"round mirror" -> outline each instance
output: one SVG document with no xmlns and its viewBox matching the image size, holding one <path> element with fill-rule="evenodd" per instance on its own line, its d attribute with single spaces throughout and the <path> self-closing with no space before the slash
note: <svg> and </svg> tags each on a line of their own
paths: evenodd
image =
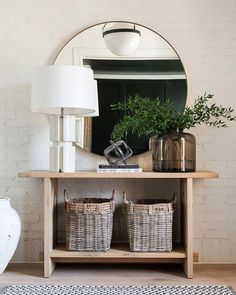
<svg viewBox="0 0 236 295">
<path fill-rule="evenodd" d="M 98 112 L 92 117 L 78 117 L 76 121 L 76 140 L 78 145 L 85 150 L 96 154 L 103 155 L 103 151 L 109 144 L 111 138 L 111 134 L 115 124 L 119 122 L 123 115 L 118 111 L 111 110 L 111 105 L 123 101 L 136 94 L 144 97 L 166 99 L 171 100 L 179 111 L 185 106 L 187 94 L 187 83 L 186 76 L 183 65 L 178 55 L 171 45 L 162 37 L 155 32 L 147 28 L 137 24 L 118 22 L 109 22 L 93 26 L 77 34 L 61 49 L 53 64 L 86 66 L 92 69 L 94 73 L 94 77 L 97 81 L 99 105 L 99 117 Z M 149 150 L 148 137 L 137 137 L 128 133 L 124 139 L 133 151 L 134 154 L 139 154 Z M 128 36 L 135 36 L 133 39 Z M 135 38 L 135 45 L 130 43 L 134 43 Z"/>
</svg>

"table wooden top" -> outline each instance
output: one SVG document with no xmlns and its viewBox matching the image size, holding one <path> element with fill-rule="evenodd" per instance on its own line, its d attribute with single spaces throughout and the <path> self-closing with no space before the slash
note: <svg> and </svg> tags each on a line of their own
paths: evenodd
<svg viewBox="0 0 236 295">
<path fill-rule="evenodd" d="M 160 178 L 165 179 L 175 179 L 186 178 L 184 179 L 191 178 L 197 179 L 204 178 L 219 178 L 219 173 L 212 171 L 207 171 L 185 172 L 180 172 L 176 173 L 168 172 L 114 172 L 107 172 L 85 171 L 78 171 L 74 172 L 64 173 L 45 171 L 27 171 L 18 173 L 18 177 L 23 178 L 83 178 L 98 179 L 109 178 L 120 179 L 124 178 L 129 179 L 156 179 Z"/>
</svg>

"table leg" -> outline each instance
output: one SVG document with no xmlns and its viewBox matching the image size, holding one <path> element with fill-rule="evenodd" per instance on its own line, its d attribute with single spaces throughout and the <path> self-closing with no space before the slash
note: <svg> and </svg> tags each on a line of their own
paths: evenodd
<svg viewBox="0 0 236 295">
<path fill-rule="evenodd" d="M 182 209 L 183 207 L 183 240 L 186 254 L 186 258 L 184 262 L 184 271 L 188 279 L 189 278 L 193 278 L 193 182 L 192 178 L 187 178 L 189 179 L 181 179 L 180 183 L 181 197 L 183 204 Z"/>
<path fill-rule="evenodd" d="M 44 277 L 50 277 L 55 267 L 55 263 L 52 260 L 50 256 L 51 256 L 51 252 L 53 248 L 54 242 L 56 238 L 55 228 L 54 223 L 56 226 L 55 218 L 56 220 L 57 188 L 58 190 L 57 179 L 48 178 L 44 178 Z"/>
</svg>

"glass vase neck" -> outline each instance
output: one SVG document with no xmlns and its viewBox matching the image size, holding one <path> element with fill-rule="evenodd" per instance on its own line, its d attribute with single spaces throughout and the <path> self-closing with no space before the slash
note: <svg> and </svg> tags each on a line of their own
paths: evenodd
<svg viewBox="0 0 236 295">
<path fill-rule="evenodd" d="M 170 128 L 166 130 L 166 133 L 183 133 L 183 130 L 185 129 L 177 127 L 172 127 L 174 128 Z"/>
</svg>

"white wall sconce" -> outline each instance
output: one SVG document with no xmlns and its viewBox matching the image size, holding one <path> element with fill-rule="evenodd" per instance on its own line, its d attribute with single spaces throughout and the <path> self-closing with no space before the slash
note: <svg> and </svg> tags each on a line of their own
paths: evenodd
<svg viewBox="0 0 236 295">
<path fill-rule="evenodd" d="M 35 112 L 53 115 L 50 118 L 50 139 L 53 143 L 50 149 L 50 171 L 61 172 L 75 172 L 75 148 L 72 142 L 75 142 L 75 121 L 76 115 L 84 116 L 95 112 L 98 104 L 97 85 L 93 77 L 93 70 L 84 67 L 72 66 L 45 66 L 37 69 L 33 78 L 32 83 L 31 110 Z"/>
<path fill-rule="evenodd" d="M 104 25 L 102 34 L 103 34 L 104 41 L 106 46 L 114 55 L 121 56 L 126 56 L 130 54 L 137 49 L 138 46 L 140 41 L 141 34 L 139 30 L 137 30 L 134 24 L 126 23 L 116 23 L 109 27 L 106 27 L 107 24 Z"/>
</svg>

